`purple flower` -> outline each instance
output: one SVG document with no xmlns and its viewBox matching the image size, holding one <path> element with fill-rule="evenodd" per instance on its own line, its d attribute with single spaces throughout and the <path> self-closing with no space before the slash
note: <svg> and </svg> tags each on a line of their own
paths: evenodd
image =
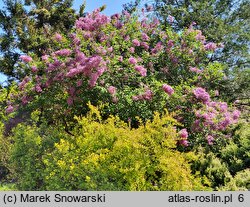
<svg viewBox="0 0 250 207">
<path fill-rule="evenodd" d="M 28 63 L 32 61 L 32 58 L 29 56 L 25 55 L 21 55 L 20 58 L 23 62 Z"/>
<path fill-rule="evenodd" d="M 111 19 L 118 19 L 122 16 L 118 13 L 114 13 L 116 14 L 111 15 Z"/>
<path fill-rule="evenodd" d="M 108 48 L 107 47 L 107 51 L 111 53 L 113 51 L 113 47 L 112 46 Z"/>
<path fill-rule="evenodd" d="M 206 44 L 205 43 L 204 47 L 206 50 L 213 51 L 217 48 L 217 45 L 215 43 L 211 42 L 210 42 Z"/>
<path fill-rule="evenodd" d="M 77 83 L 77 87 L 83 86 L 82 85 L 83 81 L 82 80 L 78 80 Z"/>
<path fill-rule="evenodd" d="M 167 43 L 169 48 L 170 48 L 174 46 L 174 44 L 173 40 L 169 40 L 168 43 Z"/>
<path fill-rule="evenodd" d="M 67 100 L 67 103 L 69 106 L 73 105 L 73 98 L 71 97 L 70 96 Z"/>
<path fill-rule="evenodd" d="M 139 99 L 139 97 L 137 96 L 132 96 L 132 100 L 134 101 L 138 101 Z"/>
<path fill-rule="evenodd" d="M 195 26 L 197 23 L 193 21 L 191 24 L 193 26 Z"/>
<path fill-rule="evenodd" d="M 43 61 L 47 61 L 49 57 L 49 55 L 43 55 L 42 58 Z"/>
<path fill-rule="evenodd" d="M 56 55 L 63 56 L 69 56 L 71 54 L 71 50 L 67 49 L 61 49 L 63 50 L 59 50 L 55 52 Z"/>
<path fill-rule="evenodd" d="M 142 76 L 146 76 L 147 75 L 147 71 L 143 66 L 137 65 L 135 66 L 135 70 L 139 72 L 141 75 Z"/>
<path fill-rule="evenodd" d="M 219 96 L 219 91 L 217 90 L 214 91 L 215 95 L 215 96 Z"/>
<path fill-rule="evenodd" d="M 238 110 L 234 110 L 232 114 L 232 115 L 233 120 L 238 120 L 238 119 L 240 116 L 241 112 Z"/>
<path fill-rule="evenodd" d="M 105 72 L 106 68 L 104 67 L 99 67 L 97 71 L 98 76 L 100 76 Z"/>
<path fill-rule="evenodd" d="M 142 33 L 142 40 L 144 41 L 148 41 L 149 39 L 148 35 L 146 33 Z"/>
<path fill-rule="evenodd" d="M 108 92 L 112 95 L 114 95 L 116 92 L 116 87 L 112 86 L 109 86 L 108 88 Z"/>
<path fill-rule="evenodd" d="M 148 12 L 154 11 L 153 10 L 153 6 L 151 5 L 147 5 L 146 10 Z"/>
<path fill-rule="evenodd" d="M 135 48 L 133 47 L 132 47 L 128 50 L 132 53 L 136 52 L 135 51 Z"/>
<path fill-rule="evenodd" d="M 112 102 L 115 103 L 116 103 L 120 100 L 115 96 L 112 97 Z"/>
<path fill-rule="evenodd" d="M 170 96 L 174 93 L 174 91 L 172 87 L 166 84 L 165 85 L 164 83 L 162 87 L 165 92 Z"/>
<path fill-rule="evenodd" d="M 96 47 L 96 51 L 98 54 L 105 55 L 106 55 L 107 51 L 101 46 L 97 48 Z"/>
<path fill-rule="evenodd" d="M 85 68 L 89 69 L 91 68 L 95 68 L 99 66 L 103 60 L 102 57 L 98 56 L 93 56 L 89 58 L 88 58 L 85 64 Z"/>
<path fill-rule="evenodd" d="M 132 41 L 133 45 L 136 46 L 140 46 L 140 42 L 136 39 L 135 39 L 133 40 Z"/>
<path fill-rule="evenodd" d="M 188 52 L 188 54 L 192 55 L 193 54 L 193 50 L 191 49 L 189 49 Z"/>
<path fill-rule="evenodd" d="M 227 103 L 223 102 L 219 102 L 219 107 L 221 112 L 226 112 L 228 108 L 228 107 Z"/>
<path fill-rule="evenodd" d="M 125 41 L 129 41 L 130 40 L 130 36 L 128 35 L 127 34 L 124 38 Z"/>
<path fill-rule="evenodd" d="M 26 85 L 30 80 L 30 78 L 26 76 L 19 85 L 19 89 L 22 90 L 23 90 Z"/>
<path fill-rule="evenodd" d="M 152 53 L 155 54 L 161 50 L 162 50 L 163 46 L 162 47 L 162 42 L 158 42 L 154 48 L 152 49 Z"/>
<path fill-rule="evenodd" d="M 185 139 L 181 140 L 180 139 L 178 143 L 180 143 L 178 144 L 183 146 L 186 147 L 189 145 L 187 140 Z"/>
<path fill-rule="evenodd" d="M 159 26 L 160 22 L 158 18 L 154 18 L 153 21 L 152 25 L 151 23 L 151 28 L 157 28 L 155 27 Z"/>
<path fill-rule="evenodd" d="M 214 108 L 216 107 L 218 103 L 214 101 L 212 101 L 207 104 L 207 105 Z"/>
<path fill-rule="evenodd" d="M 219 123 L 220 127 L 220 129 L 224 130 L 225 128 L 226 130 L 227 126 L 230 126 L 228 125 L 232 124 L 232 120 L 229 113 L 225 113 L 227 114 L 224 114 L 224 119 Z"/>
<path fill-rule="evenodd" d="M 72 43 L 77 46 L 79 46 L 81 41 L 80 40 L 77 36 L 77 35 L 73 33 L 68 36 L 72 39 Z"/>
<path fill-rule="evenodd" d="M 240 100 L 236 100 L 235 99 L 234 104 L 239 104 L 240 102 Z"/>
<path fill-rule="evenodd" d="M 35 87 L 35 91 L 39 93 L 42 92 L 42 87 L 41 89 L 40 85 L 36 85 Z"/>
<path fill-rule="evenodd" d="M 62 36 L 58 33 L 55 34 L 55 39 L 59 42 L 63 41 L 62 40 Z"/>
<path fill-rule="evenodd" d="M 141 42 L 141 46 L 146 50 L 150 49 L 149 48 L 149 44 L 148 46 L 147 42 Z"/>
<path fill-rule="evenodd" d="M 200 127 L 201 123 L 200 120 L 196 119 L 198 120 L 195 120 L 192 126 L 192 130 L 195 131 L 199 132 L 200 131 L 202 130 L 201 125 Z"/>
<path fill-rule="evenodd" d="M 198 33 L 195 38 L 197 39 L 195 40 L 201 41 L 203 44 L 205 41 L 205 36 L 203 36 L 201 31 L 199 30 L 198 29 Z"/>
<path fill-rule="evenodd" d="M 32 66 L 31 69 L 31 71 L 35 73 L 35 72 L 39 71 L 38 70 L 36 66 Z"/>
<path fill-rule="evenodd" d="M 131 16 L 131 15 L 128 11 L 123 11 L 123 13 L 126 17 L 128 20 Z"/>
<path fill-rule="evenodd" d="M 123 61 L 123 56 L 121 56 L 117 59 L 121 62 Z"/>
<path fill-rule="evenodd" d="M 96 85 L 97 79 L 98 81 L 99 75 L 96 73 L 95 73 L 91 74 L 91 76 L 89 82 L 88 82 L 90 87 L 92 88 Z"/>
<path fill-rule="evenodd" d="M 209 95 L 205 90 L 205 89 L 199 87 L 195 89 L 194 88 L 193 92 L 196 98 L 200 100 L 204 103 L 206 104 L 210 101 L 210 97 Z"/>
<path fill-rule="evenodd" d="M 14 110 L 13 106 L 9 105 L 6 110 L 6 114 L 7 112 L 8 114 L 13 112 Z"/>
<path fill-rule="evenodd" d="M 147 89 L 143 95 L 142 95 L 144 100 L 151 100 L 153 96 L 153 94 L 151 90 L 149 89 Z"/>
<path fill-rule="evenodd" d="M 201 73 L 202 71 L 199 69 L 195 67 L 190 67 L 190 69 L 189 67 L 190 71 L 197 73 Z"/>
<path fill-rule="evenodd" d="M 78 69 L 76 68 L 72 68 L 74 69 L 70 69 L 70 70 L 66 75 L 66 77 L 70 77 L 70 78 L 75 76 L 79 74 L 80 73 L 82 72 Z"/>
<path fill-rule="evenodd" d="M 68 92 L 72 97 L 75 93 L 76 89 L 74 87 L 70 87 L 68 90 Z"/>
<path fill-rule="evenodd" d="M 174 17 L 170 15 L 168 15 L 168 19 L 170 23 L 173 23 L 174 21 Z"/>
<path fill-rule="evenodd" d="M 76 54 L 76 59 L 74 59 L 78 62 L 83 62 L 87 59 L 86 58 L 85 54 L 79 51 L 77 51 Z"/>
<path fill-rule="evenodd" d="M 213 136 L 210 135 L 209 134 L 206 138 L 209 145 L 212 145 L 214 140 Z"/>
<path fill-rule="evenodd" d="M 29 98 L 25 95 L 24 95 L 21 100 L 23 105 L 25 105 L 29 102 Z"/>
<path fill-rule="evenodd" d="M 135 64 L 134 65 L 138 62 L 137 61 L 134 57 L 130 57 L 129 59 L 129 63 L 131 64 Z"/>
<path fill-rule="evenodd" d="M 188 133 L 186 128 L 185 128 L 179 131 L 179 133 L 180 137 L 184 139 L 187 139 L 188 137 Z"/>
<path fill-rule="evenodd" d="M 101 26 L 105 25 L 110 22 L 110 17 L 109 19 L 106 15 L 102 15 L 99 10 L 97 10 L 92 13 L 87 14 L 86 17 L 80 17 L 79 20 L 76 21 L 75 25 L 77 29 L 81 29 L 85 31 L 93 31 L 98 30 Z"/>
</svg>

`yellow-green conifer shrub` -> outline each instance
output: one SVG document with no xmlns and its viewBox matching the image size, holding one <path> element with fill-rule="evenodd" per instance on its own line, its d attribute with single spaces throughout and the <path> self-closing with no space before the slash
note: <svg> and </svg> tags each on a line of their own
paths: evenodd
<svg viewBox="0 0 250 207">
<path fill-rule="evenodd" d="M 94 107 L 90 105 L 91 111 L 86 117 L 77 118 L 78 122 L 78 126 L 74 129 L 75 136 L 71 137 L 67 136 L 59 142 L 55 144 L 55 150 L 44 157 L 45 171 L 45 185 L 47 190 L 130 190 L 134 191 L 153 190 L 200 190 L 205 189 L 200 182 L 199 178 L 195 178 L 191 173 L 189 162 L 193 154 L 179 152 L 175 149 L 177 140 L 179 139 L 174 126 L 179 124 L 166 112 L 162 117 L 156 112 L 153 121 L 149 121 L 144 125 L 141 124 L 138 129 L 133 129 L 117 117 L 111 117 L 104 121 L 101 119 L 100 112 Z"/>
</svg>

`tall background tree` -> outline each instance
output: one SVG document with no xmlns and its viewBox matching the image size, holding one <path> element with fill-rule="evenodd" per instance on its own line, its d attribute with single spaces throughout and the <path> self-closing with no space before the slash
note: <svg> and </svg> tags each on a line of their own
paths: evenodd
<svg viewBox="0 0 250 207">
<path fill-rule="evenodd" d="M 4 7 L 0 11 L 0 54 L 1 52 L 0 61 L 0 72 L 8 76 L 8 80 L 20 79 L 22 75 L 18 71 L 16 64 L 19 60 L 20 54 L 32 52 L 39 57 L 47 50 L 50 48 L 50 41 L 55 31 L 60 31 L 61 34 L 66 34 L 72 27 L 78 15 L 72 7 L 73 5 L 73 0 L 21 0 L 4 0 Z M 84 11 L 84 3 L 80 11 Z"/>
<path fill-rule="evenodd" d="M 171 25 L 177 31 L 182 31 L 183 29 L 188 27 L 194 22 L 196 28 L 201 30 L 205 37 L 207 42 L 215 42 L 224 44 L 224 48 L 219 50 L 213 55 L 211 56 L 210 61 L 218 61 L 225 64 L 225 71 L 228 77 L 221 84 L 220 91 L 228 101 L 232 102 L 236 100 L 241 100 L 240 103 L 249 106 L 249 95 L 250 70 L 249 72 L 250 58 L 249 54 L 250 48 L 250 2 L 247 0 L 198 0 L 200 1 L 192 0 L 154 0 L 153 2 L 155 14 L 159 17 L 164 27 Z M 168 20 L 171 16 L 175 18 L 172 23 Z"/>
</svg>

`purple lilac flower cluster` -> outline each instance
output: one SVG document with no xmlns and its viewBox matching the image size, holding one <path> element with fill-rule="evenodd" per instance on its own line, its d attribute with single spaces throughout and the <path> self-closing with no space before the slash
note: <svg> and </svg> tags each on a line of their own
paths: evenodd
<svg viewBox="0 0 250 207">
<path fill-rule="evenodd" d="M 166 84 L 165 85 L 164 83 L 162 87 L 165 92 L 170 96 L 174 93 L 174 91 L 172 87 Z"/>
<path fill-rule="evenodd" d="M 188 142 L 187 137 L 188 139 L 188 132 L 186 128 L 185 128 L 179 131 L 179 133 L 180 138 L 181 138 L 178 142 L 178 144 L 183 146 L 186 147 L 189 145 Z"/>
<path fill-rule="evenodd" d="M 134 96 L 131 98 L 135 101 L 138 101 L 147 100 L 147 101 L 152 99 L 153 97 L 153 93 L 150 89 L 146 88 L 144 93 Z"/>
<path fill-rule="evenodd" d="M 196 88 L 193 90 L 193 92 L 196 98 L 197 99 L 201 101 L 205 104 L 209 102 L 210 100 L 210 96 L 206 91 L 206 90 L 200 87 Z"/>
<path fill-rule="evenodd" d="M 217 49 L 217 45 L 215 43 L 211 42 L 210 42 L 204 45 L 204 47 L 205 49 L 211 51 L 215 51 Z"/>
<path fill-rule="evenodd" d="M 32 58 L 29 56 L 25 55 L 21 55 L 20 58 L 23 62 L 28 63 L 32 61 Z"/>
<path fill-rule="evenodd" d="M 87 31 L 91 31 L 91 32 L 99 29 L 100 27 L 105 25 L 110 22 L 110 18 L 105 15 L 104 15 L 99 12 L 101 11 L 97 9 L 92 13 L 87 14 L 87 16 L 85 17 L 80 17 L 79 20 L 76 21 L 75 25 L 77 29 L 79 29 Z"/>
<path fill-rule="evenodd" d="M 195 111 L 195 115 L 196 119 L 193 124 L 192 129 L 192 131 L 196 132 L 200 132 L 205 130 L 206 129 L 211 132 L 216 131 L 225 131 L 231 125 L 237 123 L 240 116 L 240 111 L 236 109 L 236 110 L 231 111 L 228 106 L 226 102 L 221 102 L 211 101 L 209 96 L 205 89 L 201 88 L 196 88 L 193 92 L 195 96 L 197 99 L 202 101 L 204 105 L 201 109 Z M 211 145 L 214 141 L 214 137 L 210 134 L 207 138 L 207 142 Z"/>
</svg>

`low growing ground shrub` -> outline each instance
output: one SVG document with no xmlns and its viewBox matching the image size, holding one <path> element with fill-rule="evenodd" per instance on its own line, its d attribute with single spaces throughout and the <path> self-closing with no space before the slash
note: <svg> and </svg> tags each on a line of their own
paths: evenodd
<svg viewBox="0 0 250 207">
<path fill-rule="evenodd" d="M 192 175 L 188 162 L 195 156 L 191 153 L 181 153 L 176 150 L 176 142 L 181 139 L 173 126 L 178 124 L 170 115 L 166 114 L 162 117 L 156 112 L 153 122 L 149 121 L 144 125 L 141 124 L 138 129 L 133 129 L 117 117 L 110 117 L 106 121 L 102 121 L 99 111 L 92 106 L 91 112 L 85 117 L 77 118 L 78 124 L 74 131 L 75 137 L 68 136 L 56 143 L 54 151 L 46 155 L 43 160 L 45 165 L 45 185 L 47 190 L 194 190 L 205 189 L 202 185 L 199 179 Z"/>
</svg>

